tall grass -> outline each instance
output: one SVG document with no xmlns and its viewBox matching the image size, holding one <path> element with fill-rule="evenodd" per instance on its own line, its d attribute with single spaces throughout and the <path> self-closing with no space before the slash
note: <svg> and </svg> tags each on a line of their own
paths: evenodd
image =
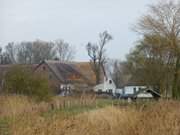
<svg viewBox="0 0 180 135">
<path fill-rule="evenodd" d="M 53 111 L 62 110 L 66 110 L 74 108 L 91 107 L 95 107 L 96 105 L 96 98 L 93 96 L 82 96 L 78 98 L 66 97 L 55 97 L 51 100 L 47 102 L 37 102 L 34 100 L 26 96 L 14 95 L 12 96 L 0 96 L 0 117 L 10 117 L 22 115 L 27 114 L 40 114 L 49 112 Z"/>
<path fill-rule="evenodd" d="M 0 109 L 0 125 L 3 125 L 0 133 L 11 135 L 180 135 L 180 103 L 177 101 L 160 101 L 138 106 L 134 105 L 123 107 L 125 106 L 113 106 L 111 103 L 113 102 L 103 101 L 97 102 L 93 97 L 89 97 L 85 98 L 81 97 L 80 99 L 62 98 L 57 97 L 50 102 L 46 103 L 37 103 L 32 100 L 26 97 L 18 96 L 14 96 L 6 97 L 2 96 L 0 105 L 4 106 Z M 75 111 L 75 115 L 65 115 L 71 112 Z M 101 107 L 96 107 L 99 105 Z M 106 105 L 110 105 L 106 107 Z"/>
<path fill-rule="evenodd" d="M 28 114 L 32 114 L 44 111 L 47 111 L 49 109 L 49 105 L 46 103 L 45 102 L 37 103 L 33 100 L 25 96 L 0 96 L 0 117 L 11 117 L 23 115 L 27 113 Z"/>
<path fill-rule="evenodd" d="M 90 134 L 103 135 L 179 135 L 180 133 L 180 103 L 172 101 L 168 102 L 162 101 L 161 102 L 154 104 L 152 104 L 143 109 L 130 108 L 128 107 L 124 109 L 114 108 L 115 107 L 110 107 L 81 115 L 82 116 L 79 116 L 74 124 L 75 125 L 74 130 L 70 130 L 66 133 L 71 135 L 80 133 L 86 135 Z"/>
</svg>

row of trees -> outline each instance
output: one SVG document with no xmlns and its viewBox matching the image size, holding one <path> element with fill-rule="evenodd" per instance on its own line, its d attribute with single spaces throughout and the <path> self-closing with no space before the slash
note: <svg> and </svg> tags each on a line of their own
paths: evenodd
<svg viewBox="0 0 180 135">
<path fill-rule="evenodd" d="M 26 42 L 16 43 L 12 42 L 5 46 L 4 51 L 1 47 L 0 52 L 0 64 L 12 64 L 16 63 L 21 64 L 32 64 L 41 62 L 43 60 L 52 60 L 69 61 L 73 59 L 75 55 L 75 48 L 69 44 L 62 40 L 57 40 L 53 42 L 49 42 L 38 40 L 31 42 Z"/>
<path fill-rule="evenodd" d="M 167 96 L 171 94 L 175 99 L 180 98 L 180 2 L 175 1 L 171 0 L 169 1 L 163 1 L 159 3 L 154 5 L 150 5 L 149 8 L 148 13 L 141 17 L 138 22 L 135 26 L 134 29 L 137 33 L 141 35 L 142 38 L 138 41 L 136 47 L 127 55 L 127 59 L 126 64 L 120 64 L 121 66 L 115 63 L 114 69 L 115 73 L 114 74 L 117 81 L 120 78 L 122 80 L 129 75 L 135 77 L 136 81 L 147 85 L 154 86 L 158 86 L 160 90 L 161 94 L 163 94 Z M 125 74 L 123 78 L 122 72 Z M 122 76 L 118 78 L 117 75 Z"/>
<path fill-rule="evenodd" d="M 167 90 L 172 90 L 172 96 L 175 98 L 180 98 L 180 86 L 179 81 L 180 77 L 180 2 L 176 2 L 171 0 L 172 1 L 161 2 L 156 5 L 151 5 L 149 8 L 149 13 L 141 18 L 135 28 L 137 32 L 143 35 L 143 37 L 140 41 L 138 46 L 136 48 L 133 53 L 131 53 L 129 57 L 129 61 L 133 58 L 135 59 L 133 63 L 137 68 L 137 64 L 146 71 L 148 77 L 147 82 L 150 80 L 151 82 L 157 79 L 157 83 L 162 91 L 167 93 Z M 134 53 L 138 53 L 138 57 L 136 54 Z"/>
</svg>

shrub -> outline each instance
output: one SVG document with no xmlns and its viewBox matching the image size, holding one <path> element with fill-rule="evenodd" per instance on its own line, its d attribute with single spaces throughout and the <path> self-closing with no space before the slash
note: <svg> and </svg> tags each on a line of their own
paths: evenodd
<svg viewBox="0 0 180 135">
<path fill-rule="evenodd" d="M 48 100 L 51 94 L 49 87 L 48 79 L 43 75 L 38 73 L 34 74 L 33 74 L 31 70 L 30 71 L 27 67 L 15 66 L 14 66 L 6 73 L 5 78 L 5 92 L 11 94 L 17 94 L 30 96 L 34 97 L 39 100 Z"/>
</svg>

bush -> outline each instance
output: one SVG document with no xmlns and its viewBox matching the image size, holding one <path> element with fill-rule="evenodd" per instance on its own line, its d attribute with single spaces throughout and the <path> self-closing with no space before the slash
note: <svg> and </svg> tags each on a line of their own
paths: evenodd
<svg viewBox="0 0 180 135">
<path fill-rule="evenodd" d="M 49 87 L 48 79 L 44 76 L 43 75 L 38 73 L 35 74 L 34 75 L 30 69 L 29 71 L 27 67 L 14 66 L 6 73 L 5 78 L 5 92 L 7 93 L 14 94 L 18 94 L 30 96 L 34 97 L 39 100 L 48 100 L 50 97 L 51 93 Z"/>
</svg>

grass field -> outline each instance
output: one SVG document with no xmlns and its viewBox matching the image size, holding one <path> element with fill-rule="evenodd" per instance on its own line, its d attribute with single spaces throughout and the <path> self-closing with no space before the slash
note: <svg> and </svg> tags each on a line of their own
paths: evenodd
<svg viewBox="0 0 180 135">
<path fill-rule="evenodd" d="M 93 97 L 69 98 L 55 98 L 51 101 L 47 102 L 42 102 L 38 103 L 33 100 L 23 96 L 1 96 L 0 99 L 0 135 L 180 135 L 180 103 L 177 101 L 162 101 L 146 103 L 130 104 L 121 101 L 115 100 L 108 100 L 96 99 Z"/>
</svg>

